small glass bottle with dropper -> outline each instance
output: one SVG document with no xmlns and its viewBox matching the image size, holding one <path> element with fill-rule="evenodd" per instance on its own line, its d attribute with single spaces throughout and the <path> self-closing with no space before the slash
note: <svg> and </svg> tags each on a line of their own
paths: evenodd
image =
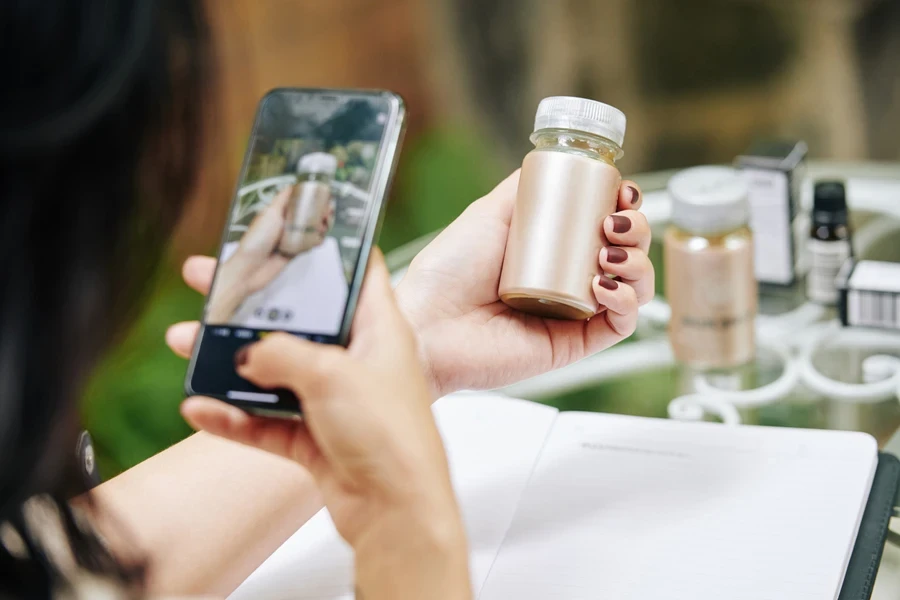
<svg viewBox="0 0 900 600">
<path fill-rule="evenodd" d="M 614 163 L 621 157 L 626 123 L 625 115 L 614 107 L 591 100 L 567 97 L 551 97 L 543 100 L 538 107 L 532 141 L 536 148 L 527 154 L 523 161 L 498 292 L 502 301 L 513 308 L 541 316 L 574 320 L 587 319 L 595 315 L 599 308 L 592 289 L 592 280 L 599 272 L 599 251 L 606 242 L 603 235 L 602 221 L 616 210 L 621 175 Z"/>
<path fill-rule="evenodd" d="M 844 182 L 836 181 L 820 181 L 815 184 L 811 231 L 807 246 L 810 267 L 807 277 L 807 297 L 814 302 L 831 306 L 837 302 L 839 294 L 836 279 L 843 264 L 852 256 L 851 240 Z"/>
</svg>

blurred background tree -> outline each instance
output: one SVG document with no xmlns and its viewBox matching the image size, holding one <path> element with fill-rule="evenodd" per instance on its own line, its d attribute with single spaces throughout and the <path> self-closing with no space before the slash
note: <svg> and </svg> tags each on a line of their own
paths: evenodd
<svg viewBox="0 0 900 600">
<path fill-rule="evenodd" d="M 178 414 L 186 362 L 170 354 L 162 338 L 169 323 L 198 317 L 203 301 L 178 280 L 179 264 L 187 254 L 215 252 L 258 99 L 273 86 L 374 87 L 399 91 L 407 101 L 410 125 L 380 244 L 388 251 L 445 225 L 519 163 L 530 146 L 528 138 L 537 101 L 546 95 L 571 94 L 599 99 L 623 109 L 630 118 L 622 170 L 629 173 L 730 160 L 759 135 L 776 135 L 806 138 L 815 158 L 897 160 L 900 156 L 900 102 L 894 101 L 900 87 L 900 2 L 891 0 L 484 0 L 223 0 L 209 3 L 219 62 L 216 110 L 210 110 L 210 150 L 194 202 L 181 227 L 168 263 L 161 265 L 158 288 L 148 310 L 125 344 L 110 356 L 85 397 L 84 422 L 95 437 L 103 474 L 110 477 L 190 433 Z M 570 394 L 555 401 L 565 408 L 623 410 L 634 395 L 633 382 L 604 387 L 604 394 Z"/>
</svg>

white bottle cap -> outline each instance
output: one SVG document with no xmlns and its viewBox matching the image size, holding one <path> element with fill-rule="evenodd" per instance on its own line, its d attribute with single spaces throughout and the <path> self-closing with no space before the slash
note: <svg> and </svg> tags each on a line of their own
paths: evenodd
<svg viewBox="0 0 900 600">
<path fill-rule="evenodd" d="M 299 159 L 297 167 L 298 173 L 305 174 L 325 174 L 333 177 L 337 171 L 338 165 L 338 159 L 333 154 L 322 152 L 315 152 L 303 156 Z"/>
<path fill-rule="evenodd" d="M 557 96 L 545 98 L 540 102 L 536 113 L 534 131 L 545 129 L 568 129 L 598 135 L 609 139 L 621 147 L 623 143 L 626 127 L 626 117 L 621 111 L 612 106 L 597 101 L 574 97 Z"/>
<path fill-rule="evenodd" d="M 690 233 L 703 235 L 727 232 L 746 225 L 749 217 L 747 185 L 740 174 L 734 168 L 719 166 L 701 166 L 687 169 L 676 174 L 669 180 L 668 189 L 672 204 L 672 223 Z"/>
</svg>

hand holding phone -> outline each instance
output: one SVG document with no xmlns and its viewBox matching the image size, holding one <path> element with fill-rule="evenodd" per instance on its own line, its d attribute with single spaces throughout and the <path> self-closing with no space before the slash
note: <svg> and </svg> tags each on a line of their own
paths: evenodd
<svg viewBox="0 0 900 600">
<path fill-rule="evenodd" d="M 317 344 L 280 331 L 243 347 L 236 358 L 237 372 L 263 389 L 286 387 L 305 400 L 303 420 L 259 417 L 209 398 L 196 397 L 186 400 L 181 411 L 196 428 L 297 461 L 316 477 L 326 498 L 350 489 L 390 501 L 400 490 L 394 483 L 413 477 L 425 490 L 449 491 L 449 480 L 445 480 L 446 461 L 431 411 L 430 392 L 411 327 L 398 309 L 382 254 L 374 248 L 353 325 L 354 336 L 348 347 Z M 396 473 L 398 459 L 409 460 L 407 467 L 416 473 Z M 360 511 L 348 511 L 348 517 Z"/>
<path fill-rule="evenodd" d="M 411 327 L 397 306 L 382 255 L 374 249 L 353 324 L 354 335 L 349 347 L 317 344 L 280 332 L 247 346 L 239 360 L 238 373 L 262 388 L 285 387 L 303 399 L 304 419 L 273 419 L 255 416 L 210 398 L 190 398 L 182 405 L 182 413 L 195 428 L 296 461 L 312 474 L 339 533 L 354 549 L 358 565 L 370 576 L 386 560 L 407 566 L 401 587 L 393 590 L 411 598 L 430 594 L 437 584 L 449 597 L 468 598 L 468 558 L 464 530 L 450 481 L 446 456 L 430 407 L 430 392 Z M 362 592 L 373 592 L 390 581 L 380 570 L 380 576 L 356 580 Z"/>
<path fill-rule="evenodd" d="M 398 95 L 386 92 L 281 89 L 270 92 L 261 102 L 224 234 L 217 269 L 186 380 L 187 393 L 208 395 L 260 414 L 283 415 L 299 412 L 298 400 L 289 389 L 264 389 L 244 379 L 234 370 L 233 357 L 238 349 L 275 331 L 285 331 L 316 342 L 345 346 L 371 247 L 377 236 L 403 130 L 404 110 Z M 363 213 L 361 219 L 341 221 L 335 214 L 355 214 Z"/>
</svg>

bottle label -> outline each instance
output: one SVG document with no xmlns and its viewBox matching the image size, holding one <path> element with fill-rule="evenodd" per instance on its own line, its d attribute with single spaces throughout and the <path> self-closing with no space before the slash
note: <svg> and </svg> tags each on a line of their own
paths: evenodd
<svg viewBox="0 0 900 600">
<path fill-rule="evenodd" d="M 807 297 L 814 302 L 830 304 L 836 303 L 838 298 L 838 288 L 836 279 L 841 267 L 850 256 L 850 244 L 848 240 L 826 241 L 810 239 L 807 246 L 809 263 L 810 268 L 807 279 Z"/>
<path fill-rule="evenodd" d="M 865 260 L 861 260 L 854 266 L 847 282 L 846 302 L 844 319 L 846 325 L 855 326 L 894 329 L 900 329 L 900 263 Z"/>
<path fill-rule="evenodd" d="M 565 152 L 536 150 L 527 154 L 523 162 L 499 285 L 499 296 L 508 305 L 527 312 L 565 318 L 587 318 L 596 313 L 598 306 L 592 288 L 592 278 L 599 273 L 598 254 L 604 241 L 597 233 L 602 232 L 604 219 L 616 210 L 621 175 L 616 168 L 601 161 Z"/>
</svg>

